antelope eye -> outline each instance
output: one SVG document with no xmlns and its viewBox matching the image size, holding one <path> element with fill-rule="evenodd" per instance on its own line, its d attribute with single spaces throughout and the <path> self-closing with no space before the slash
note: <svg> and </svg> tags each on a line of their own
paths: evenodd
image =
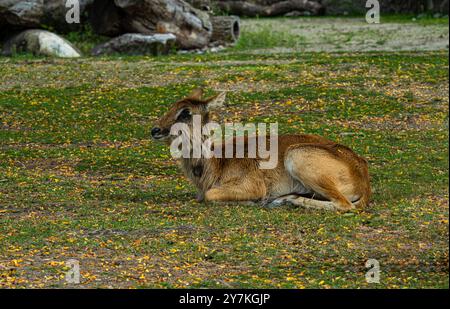
<svg viewBox="0 0 450 309">
<path fill-rule="evenodd" d="M 182 110 L 182 111 L 177 118 L 177 121 L 189 120 L 191 117 L 191 111 L 189 109 L 186 109 Z"/>
</svg>

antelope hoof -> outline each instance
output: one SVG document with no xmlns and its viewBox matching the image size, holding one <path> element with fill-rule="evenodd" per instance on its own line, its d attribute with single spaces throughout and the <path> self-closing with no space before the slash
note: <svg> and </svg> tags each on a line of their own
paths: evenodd
<svg viewBox="0 0 450 309">
<path fill-rule="evenodd" d="M 198 192 L 200 193 L 197 193 L 196 200 L 199 204 L 200 203 L 204 201 L 205 199 L 205 197 L 203 193 L 202 192 Z"/>
<path fill-rule="evenodd" d="M 283 198 L 280 198 L 276 199 L 269 199 L 265 200 L 262 202 L 262 206 L 265 208 L 272 209 L 280 207 L 286 204 L 287 203 L 287 199 Z"/>
<path fill-rule="evenodd" d="M 357 210 L 356 209 L 355 205 L 351 204 L 352 203 L 348 204 L 338 203 L 340 204 L 335 204 L 336 206 L 336 210 L 342 213 L 346 213 L 351 212 L 355 210 Z"/>
</svg>

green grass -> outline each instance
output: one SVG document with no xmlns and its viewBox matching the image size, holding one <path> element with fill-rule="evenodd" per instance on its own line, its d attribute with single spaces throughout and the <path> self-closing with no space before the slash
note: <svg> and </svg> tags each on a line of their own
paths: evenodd
<svg viewBox="0 0 450 309">
<path fill-rule="evenodd" d="M 276 46 L 283 38 L 267 37 L 256 43 L 244 36 L 240 47 L 227 53 L 160 57 L 114 57 L 71 60 L 33 59 L 28 56 L 0 59 L 0 139 L 0 287 L 78 287 L 64 282 L 65 261 L 74 257 L 80 261 L 83 287 L 150 287 L 299 288 L 448 288 L 448 52 L 292 53 L 255 55 L 250 52 L 254 46 Z M 151 141 L 149 132 L 153 124 L 169 105 L 199 86 L 204 86 L 211 95 L 214 89 L 229 89 L 228 106 L 216 115 L 226 121 L 278 121 L 282 133 L 306 132 L 322 135 L 349 146 L 369 161 L 374 193 L 371 205 L 366 209 L 346 215 L 287 207 L 269 210 L 259 206 L 200 204 L 194 201 L 195 189 L 181 174 L 167 147 Z M 382 272 L 380 285 L 365 282 L 365 261 L 371 258 L 379 259 Z"/>
<path fill-rule="evenodd" d="M 70 42 L 76 45 L 77 48 L 85 55 L 90 55 L 90 51 L 97 45 L 105 42 L 109 40 L 110 38 L 103 36 L 95 34 L 90 26 L 86 26 L 82 31 L 69 32 L 63 36 Z"/>
<path fill-rule="evenodd" d="M 352 17 L 336 17 L 322 16 L 293 18 L 287 17 L 247 19 L 242 18 L 242 37 L 234 49 L 235 51 L 252 50 L 262 50 L 266 53 L 317 51 L 338 51 L 361 50 L 365 51 L 386 50 L 395 50 L 404 45 L 409 46 L 415 45 L 415 49 L 423 49 L 425 45 L 434 44 L 441 38 L 448 37 L 448 17 L 434 17 L 426 15 L 415 16 L 405 15 L 391 15 L 381 14 L 380 24 L 368 24 L 363 15 Z M 405 39 L 410 36 L 416 37 L 417 41 L 409 41 Z M 421 43 L 424 36 L 433 39 Z M 445 41 L 440 43 L 444 50 Z"/>
<path fill-rule="evenodd" d="M 393 23 L 415 23 L 423 25 L 448 25 L 449 20 L 448 16 L 433 16 L 432 14 L 428 14 L 410 15 L 404 14 L 406 15 L 381 15 L 380 22 Z"/>
<path fill-rule="evenodd" d="M 241 37 L 236 46 L 235 49 L 240 50 L 245 50 L 263 48 L 285 47 L 289 48 L 290 47 L 295 48 L 302 44 L 305 39 L 300 36 L 292 35 L 286 32 L 279 32 L 274 30 L 268 26 L 263 26 L 252 32 L 243 32 Z"/>
</svg>

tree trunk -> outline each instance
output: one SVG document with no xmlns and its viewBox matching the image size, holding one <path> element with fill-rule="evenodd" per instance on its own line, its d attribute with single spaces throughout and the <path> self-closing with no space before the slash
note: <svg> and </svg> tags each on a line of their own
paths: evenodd
<svg viewBox="0 0 450 309">
<path fill-rule="evenodd" d="M 237 42 L 239 38 L 240 34 L 240 21 L 239 17 L 235 16 L 212 16 L 211 20 L 213 28 L 213 31 L 211 39 L 212 42 L 225 45 L 229 44 L 233 44 Z"/>
<path fill-rule="evenodd" d="M 212 27 L 209 15 L 205 12 L 194 8 L 187 3 L 181 0 L 116 0 L 112 1 L 104 0 L 95 0 L 93 9 L 98 11 L 92 15 L 93 27 L 96 32 L 105 35 L 114 36 L 126 33 L 138 33 L 151 35 L 157 33 L 173 33 L 177 38 L 177 46 L 183 49 L 188 49 L 203 48 L 209 43 L 212 32 Z"/>
<path fill-rule="evenodd" d="M 253 17 L 259 16 L 263 17 L 283 15 L 293 11 L 307 11 L 314 15 L 322 15 L 324 12 L 324 7 L 318 2 L 306 0 L 290 0 L 282 1 L 268 5 L 261 5 L 249 2 L 227 0 L 229 1 L 224 1 L 216 2 L 216 4 L 219 9 L 235 15 Z"/>
</svg>

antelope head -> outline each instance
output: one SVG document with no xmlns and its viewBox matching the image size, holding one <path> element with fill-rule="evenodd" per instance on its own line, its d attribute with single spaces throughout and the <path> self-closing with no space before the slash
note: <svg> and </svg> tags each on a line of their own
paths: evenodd
<svg viewBox="0 0 450 309">
<path fill-rule="evenodd" d="M 151 135 L 154 140 L 165 141 L 171 142 L 174 137 L 170 133 L 172 126 L 177 123 L 186 123 L 192 131 L 193 117 L 195 115 L 201 115 L 202 126 L 209 122 L 209 112 L 214 109 L 223 105 L 226 97 L 226 93 L 222 93 L 216 96 L 204 99 L 202 99 L 203 91 L 200 89 L 196 89 L 187 97 L 172 104 L 169 109 L 155 124 L 151 131 Z"/>
</svg>

